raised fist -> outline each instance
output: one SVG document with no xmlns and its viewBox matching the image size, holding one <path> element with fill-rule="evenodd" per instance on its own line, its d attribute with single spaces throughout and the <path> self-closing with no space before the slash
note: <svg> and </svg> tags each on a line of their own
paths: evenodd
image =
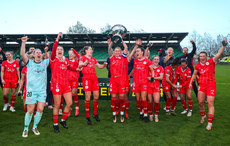
<svg viewBox="0 0 230 146">
<path fill-rule="evenodd" d="M 192 40 L 189 41 L 192 43 L 194 43 L 194 41 Z"/>
<path fill-rule="evenodd" d="M 24 44 L 28 39 L 28 36 L 25 36 L 21 38 L 21 40 Z"/>
</svg>

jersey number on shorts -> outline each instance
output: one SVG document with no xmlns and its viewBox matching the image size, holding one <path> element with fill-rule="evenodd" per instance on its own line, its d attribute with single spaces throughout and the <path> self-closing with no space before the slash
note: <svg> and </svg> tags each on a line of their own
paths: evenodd
<svg viewBox="0 0 230 146">
<path fill-rule="evenodd" d="M 32 92 L 27 92 L 27 97 L 32 97 Z"/>
</svg>

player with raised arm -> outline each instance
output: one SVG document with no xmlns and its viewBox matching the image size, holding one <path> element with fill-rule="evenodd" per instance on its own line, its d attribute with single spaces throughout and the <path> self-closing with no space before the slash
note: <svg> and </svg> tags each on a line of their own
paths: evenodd
<svg viewBox="0 0 230 146">
<path fill-rule="evenodd" d="M 180 60 L 179 58 L 175 58 L 169 65 L 165 67 L 164 72 L 164 74 L 162 82 L 163 91 L 165 94 L 167 99 L 166 102 L 166 115 L 176 115 L 175 110 L 174 112 L 177 101 L 177 88 L 181 88 L 183 86 L 179 85 L 180 86 L 174 85 L 176 84 L 176 80 L 174 80 L 175 74 L 175 70 L 180 64 Z M 171 93 L 173 97 L 172 102 L 172 106 L 171 103 Z M 170 110 L 170 104 L 171 106 L 171 112 L 169 112 Z"/>
<path fill-rule="evenodd" d="M 140 114 L 140 115 L 141 120 L 143 116 L 144 116 L 144 120 L 145 122 L 149 122 L 149 120 L 147 116 L 148 111 L 147 94 L 148 86 L 148 82 L 149 82 L 147 77 L 148 77 L 149 72 L 150 70 L 152 75 L 151 80 L 153 83 L 154 79 L 154 71 L 151 65 L 152 65 L 152 62 L 148 59 L 144 57 L 145 50 L 142 48 L 138 46 L 136 47 L 134 47 L 129 57 L 129 61 L 135 52 L 136 53 L 137 59 L 134 60 L 134 66 L 133 81 L 133 85 L 132 89 L 134 93 L 135 91 L 137 106 L 138 107 Z M 143 114 L 142 112 L 141 105 L 141 100 L 143 103 L 144 115 Z"/>
<path fill-rule="evenodd" d="M 180 113 L 182 114 L 186 114 L 186 112 L 188 117 L 192 116 L 192 112 L 193 102 L 191 94 L 192 94 L 192 88 L 189 88 L 189 84 L 191 77 L 191 71 L 189 67 L 188 68 L 188 63 L 186 59 L 182 59 L 181 61 L 181 65 L 176 69 L 176 75 L 175 79 L 176 81 L 179 77 L 179 85 L 183 86 L 181 87 L 183 88 L 179 89 L 179 93 L 181 100 L 182 105 L 184 109 L 185 110 Z M 188 111 L 186 103 L 185 98 L 185 94 L 187 95 L 188 101 L 189 109 Z"/>
<path fill-rule="evenodd" d="M 72 71 L 74 70 L 68 70 L 68 74 L 70 85 L 72 90 L 72 94 L 75 105 L 75 116 L 77 117 L 79 114 L 79 99 L 77 93 L 78 86 L 79 80 L 79 72 L 78 70 Z M 80 57 L 80 55 L 72 48 L 71 49 L 68 53 L 69 53 L 69 65 L 72 67 L 78 68 Z"/>
<path fill-rule="evenodd" d="M 27 112 L 25 115 L 25 121 L 24 130 L 22 134 L 22 137 L 28 137 L 28 129 L 34 112 L 35 106 L 36 103 L 37 105 L 37 111 L 35 116 L 34 117 L 34 122 L 32 131 L 33 131 L 35 135 L 40 135 L 40 133 L 37 128 L 38 125 L 41 119 L 46 100 L 46 96 L 47 78 L 47 66 L 49 65 L 49 61 L 48 59 L 42 60 L 42 54 L 40 49 L 35 49 L 32 54 L 34 58 L 34 60 L 28 59 L 28 58 L 25 52 L 26 41 L 29 40 L 27 36 L 23 37 L 22 36 L 21 52 L 20 52 L 24 63 L 26 64 L 27 69 L 27 73 L 26 92 L 27 90 L 25 103 L 27 106 Z"/>
<path fill-rule="evenodd" d="M 126 89 L 126 85 L 128 80 L 128 62 L 127 58 L 128 48 L 124 41 L 122 41 L 122 42 L 124 49 L 123 54 L 120 47 L 116 47 L 113 52 L 112 45 L 113 47 L 113 42 L 110 42 L 109 44 L 108 51 L 110 59 L 110 68 L 111 76 L 110 80 L 109 91 L 111 94 L 111 106 L 113 114 L 113 122 L 115 123 L 117 122 L 116 109 L 116 103 L 117 97 L 119 97 L 120 109 L 120 116 L 121 114 L 120 120 L 123 124 L 124 120 L 125 100 L 124 96 L 125 96 Z"/>
<path fill-rule="evenodd" d="M 93 90 L 93 109 L 94 111 L 93 116 L 98 123 L 100 120 L 97 113 L 98 109 L 99 90 L 98 80 L 95 69 L 95 66 L 99 68 L 99 69 L 103 69 L 107 64 L 105 61 L 103 65 L 100 65 L 94 57 L 92 57 L 93 53 L 93 51 L 92 47 L 88 46 L 85 46 L 81 51 L 81 59 L 79 63 L 79 68 L 82 68 L 82 72 L 83 76 L 82 80 L 83 84 L 83 89 L 85 92 L 85 108 L 87 124 L 90 125 L 92 124 L 89 114 L 90 104 L 91 93 Z"/>
<path fill-rule="evenodd" d="M 11 52 L 7 52 L 5 53 L 7 60 L 3 61 L 1 67 L 1 78 L 3 86 L 3 98 L 5 103 L 3 108 L 3 112 L 4 110 L 5 112 L 10 105 L 10 109 L 8 109 L 12 112 L 15 112 L 14 103 L 15 105 L 16 95 L 16 90 L 18 86 L 18 84 L 20 80 L 20 76 L 19 65 L 17 61 L 13 60 L 13 55 Z M 9 105 L 8 98 L 9 91 L 11 88 L 11 104 Z"/>
<path fill-rule="evenodd" d="M 223 46 L 219 49 L 218 53 L 212 58 L 208 59 L 207 53 L 205 52 L 200 52 L 199 59 L 201 61 L 196 64 L 194 72 L 189 84 L 189 87 L 192 87 L 192 83 L 198 74 L 199 74 L 199 80 L 198 99 L 201 118 L 200 123 L 204 123 L 206 118 L 205 111 L 204 102 L 206 97 L 207 97 L 208 107 L 208 124 L 206 127 L 207 130 L 211 130 L 212 128 L 212 123 L 214 115 L 214 101 L 216 94 L 216 90 L 215 71 L 215 65 L 222 54 L 223 54 L 224 50 L 228 43 L 227 40 L 222 41 L 222 43 Z"/>
<path fill-rule="evenodd" d="M 150 121 L 153 121 L 153 97 L 154 99 L 154 104 L 155 118 L 155 122 L 159 122 L 158 114 L 160 109 L 160 80 L 164 79 L 163 78 L 163 71 L 164 73 L 163 67 L 159 65 L 160 59 L 161 58 L 157 55 L 155 55 L 154 57 L 153 55 L 152 66 L 152 67 L 154 71 L 154 77 L 155 81 L 153 82 L 149 82 L 148 89 L 148 109 L 149 117 Z M 149 72 L 149 76 L 148 79 L 151 80 L 151 72 Z"/>
<path fill-rule="evenodd" d="M 68 128 L 66 121 L 66 120 L 68 117 L 69 112 L 71 108 L 72 102 L 72 91 L 69 82 L 67 71 L 68 69 L 76 71 L 78 68 L 74 66 L 69 66 L 69 61 L 66 57 L 62 56 L 64 55 L 64 49 L 62 46 L 58 46 L 58 44 L 59 40 L 62 35 L 62 33 L 60 32 L 57 37 L 55 42 L 53 46 L 53 50 L 52 51 L 50 60 L 52 75 L 51 80 L 51 84 L 53 95 L 54 102 L 53 115 L 53 122 L 54 132 L 57 133 L 61 131 L 59 131 L 58 122 L 58 114 L 62 96 L 64 97 L 66 104 L 60 123 L 65 129 L 69 129 Z"/>
</svg>

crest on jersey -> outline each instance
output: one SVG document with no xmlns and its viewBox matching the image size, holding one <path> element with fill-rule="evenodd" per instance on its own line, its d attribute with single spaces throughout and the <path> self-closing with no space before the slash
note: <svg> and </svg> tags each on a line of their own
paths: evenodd
<svg viewBox="0 0 230 146">
<path fill-rule="evenodd" d="M 157 72 L 160 72 L 159 68 L 158 70 L 157 68 Z"/>
<path fill-rule="evenodd" d="M 16 64 L 12 65 L 15 67 L 16 67 Z"/>
<path fill-rule="evenodd" d="M 145 62 L 144 60 L 143 64 L 147 64 L 146 60 Z"/>
<path fill-rule="evenodd" d="M 45 64 L 41 64 L 42 68 L 44 65 Z"/>
<path fill-rule="evenodd" d="M 65 61 L 65 64 L 67 64 L 67 61 Z"/>
<path fill-rule="evenodd" d="M 209 65 L 209 62 L 206 62 L 206 65 Z"/>
</svg>

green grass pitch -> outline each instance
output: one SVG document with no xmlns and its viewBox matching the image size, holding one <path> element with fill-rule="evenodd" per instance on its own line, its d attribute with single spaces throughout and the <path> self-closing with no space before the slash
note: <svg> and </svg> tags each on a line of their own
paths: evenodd
<svg viewBox="0 0 230 146">
<path fill-rule="evenodd" d="M 194 106 L 193 107 L 193 116 L 189 118 L 185 115 L 178 114 L 183 110 L 180 102 L 177 103 L 176 113 L 177 111 L 178 115 L 174 117 L 172 116 L 166 116 L 163 107 L 165 106 L 165 102 L 161 102 L 161 107 L 159 115 L 159 123 L 152 122 L 148 123 L 139 120 L 139 114 L 134 101 L 130 101 L 130 120 L 125 120 L 125 124 L 118 121 L 115 125 L 112 121 L 112 114 L 109 100 L 103 100 L 99 101 L 99 117 L 101 118 L 101 122 L 97 122 L 92 118 L 93 124 L 89 126 L 86 124 L 84 108 L 84 101 L 80 99 L 80 113 L 79 117 L 74 117 L 74 112 L 72 115 L 67 121 L 69 127 L 68 131 L 59 124 L 61 132 L 57 134 L 53 132 L 52 121 L 52 110 L 48 110 L 46 106 L 45 108 L 43 116 L 38 128 L 41 134 L 40 136 L 34 135 L 31 130 L 33 122 L 33 119 L 30 125 L 28 138 L 22 138 L 21 133 L 22 135 L 24 120 L 24 114 L 22 101 L 23 100 L 17 97 L 15 106 L 16 108 L 16 112 L 12 113 L 8 110 L 5 112 L 2 111 L 3 105 L 3 100 L 1 96 L 0 101 L 0 145 L 4 146 L 7 145 L 216 145 L 230 145 L 230 116 L 229 112 L 230 94 L 230 76 L 229 78 L 230 69 L 230 65 L 217 65 L 216 68 L 217 94 L 215 101 L 215 113 L 212 131 L 206 131 L 205 128 L 207 124 L 207 118 L 204 124 L 199 123 L 201 117 L 200 116 L 196 97 L 193 95 Z M 104 69 L 97 72 L 99 77 L 107 77 L 107 71 Z M 90 112 L 92 115 L 92 101 Z M 206 116 L 207 114 L 207 104 L 206 106 Z M 1 89 L 0 94 L 1 95 L 3 94 Z"/>
</svg>

